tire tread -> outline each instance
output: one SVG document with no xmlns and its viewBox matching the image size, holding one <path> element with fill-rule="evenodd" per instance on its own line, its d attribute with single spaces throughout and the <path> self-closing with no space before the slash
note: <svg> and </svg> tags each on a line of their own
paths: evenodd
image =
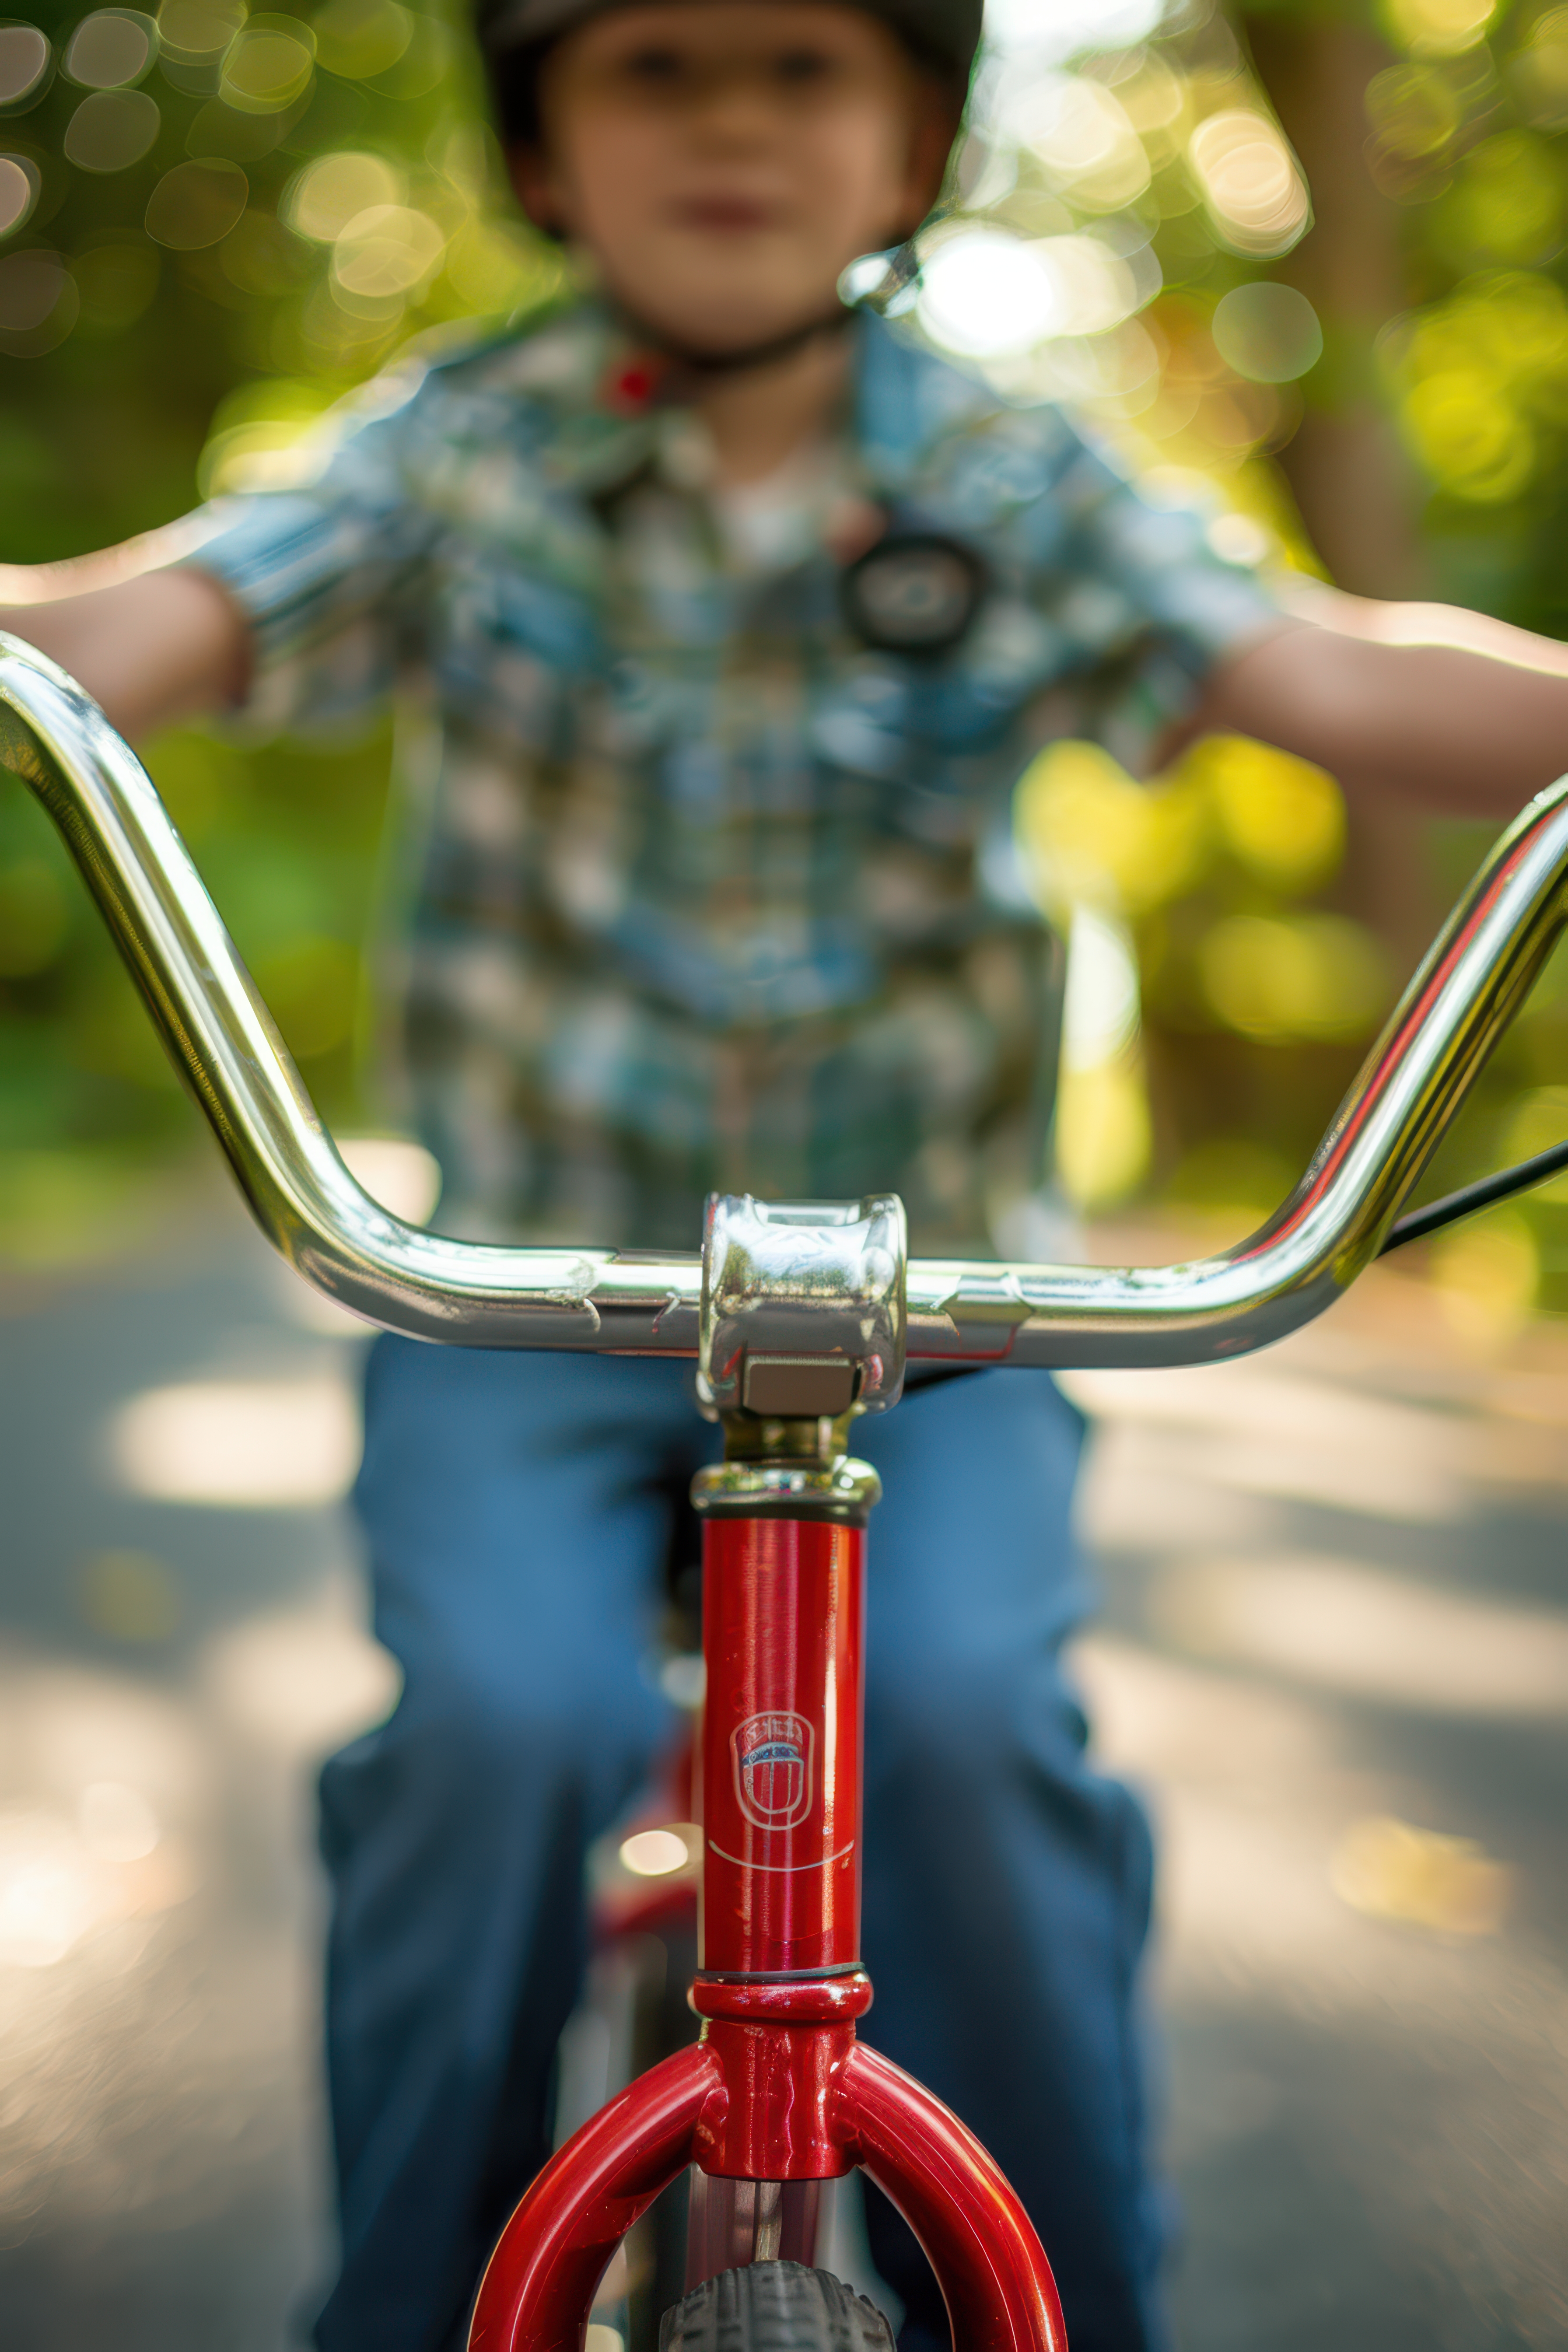
<svg viewBox="0 0 1568 2352">
<path fill-rule="evenodd" d="M 662 2317 L 659 2352 L 895 2352 L 889 2323 L 872 2305 L 828 2273 L 775 2260 L 726 2272 L 704 2283 Z"/>
</svg>

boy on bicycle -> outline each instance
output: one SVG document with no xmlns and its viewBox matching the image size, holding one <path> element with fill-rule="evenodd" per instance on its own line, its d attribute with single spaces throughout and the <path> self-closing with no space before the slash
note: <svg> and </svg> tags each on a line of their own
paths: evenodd
<svg viewBox="0 0 1568 2352">
<path fill-rule="evenodd" d="M 230 708 L 284 727 L 350 714 L 401 685 L 421 712 L 399 997 L 405 1082 L 445 1178 L 441 1226 L 475 1236 L 691 1247 L 710 1189 L 800 1198 L 900 1192 L 923 1253 L 983 1253 L 997 1213 L 1027 1189 L 1048 1045 L 1040 938 L 1007 865 L 1009 791 L 1049 732 L 1109 731 L 1124 756 L 1214 728 L 1254 734 L 1330 768 L 1351 792 L 1507 814 L 1568 763 L 1568 663 L 1558 646 L 1453 613 L 1439 629 L 1341 599 L 1303 621 L 1211 551 L 1199 519 L 1147 504 L 1052 408 L 1011 408 L 836 291 L 849 261 L 908 239 L 940 190 L 979 34 L 980 0 L 486 0 L 479 22 L 517 191 L 532 217 L 591 263 L 598 289 L 561 314 L 374 387 L 320 470 L 292 489 L 218 502 L 167 540 L 42 575 L 5 621 L 79 676 L 127 731 Z M 334 1890 L 328 2029 L 343 2265 L 316 2332 L 323 2352 L 440 2352 L 458 2344 L 488 2246 L 547 2148 L 552 2057 L 582 1973 L 584 1848 L 616 1819 L 668 1732 L 666 1704 L 643 1674 L 672 1497 L 710 1448 L 679 1365 L 430 1349 L 383 1337 L 370 1357 L 360 1507 L 374 1567 L 377 1629 L 405 1674 L 395 1714 L 326 1767 L 322 1835 Z M 858 1440 L 887 1475 L 871 1585 L 865 1916 L 879 2045 L 956 2106 L 1013 2178 L 1058 2269 L 1074 2352 L 1141 2352 L 1158 2342 L 1158 2216 L 1145 2169 L 1134 1996 L 1150 1904 L 1150 1840 L 1135 1803 L 1083 1763 L 1085 1727 L 1058 1656 L 1087 1604 L 1067 1525 L 1080 1428 L 1046 1374 L 928 1386 Z M 877 2261 L 909 2308 L 906 2346 L 946 2345 L 946 2323 L 918 2249 L 885 2208 L 872 2217 Z"/>
</svg>

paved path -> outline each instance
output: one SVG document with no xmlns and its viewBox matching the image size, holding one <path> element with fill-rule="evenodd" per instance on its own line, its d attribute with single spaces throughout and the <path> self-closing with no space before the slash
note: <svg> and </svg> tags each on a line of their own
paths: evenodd
<svg viewBox="0 0 1568 2352">
<path fill-rule="evenodd" d="M 6 1516 L 0 1617 L 0 2342 L 19 2352 L 279 2352 L 324 2267 L 323 2171 L 315 2075 L 318 1890 L 310 1864 L 310 1766 L 335 1738 L 385 1703 L 385 1668 L 356 1623 L 352 1570 L 335 1512 L 316 1499 L 342 1484 L 353 1429 L 342 1402 L 358 1342 L 310 1328 L 311 1299 L 227 1211 L 197 1214 L 188 1275 L 164 1252 L 43 1295 L 14 1297 L 0 1319 L 0 1483 Z M 155 1490 L 206 1486 L 229 1500 L 166 1499 Z"/>
<path fill-rule="evenodd" d="M 1542 1329 L 1500 1357 L 1466 1351 L 1424 1286 L 1383 1269 L 1324 1324 L 1254 1362 L 1173 1374 L 1100 1376 L 1074 1383 L 1103 1417 L 1085 1502 L 1107 1589 L 1107 1613 L 1083 1656 L 1104 1753 L 1149 1789 L 1163 1843 L 1161 1978 L 1169 2030 L 1169 2148 L 1184 2214 L 1174 2295 L 1182 2352 L 1498 2352 L 1568 2343 L 1568 1348 Z"/>
<path fill-rule="evenodd" d="M 1175 2296 L 1183 2352 L 1513 2352 L 1568 2339 L 1568 1345 L 1537 1335 L 1494 1360 L 1465 1352 L 1422 1287 L 1390 1275 L 1318 1330 L 1250 1366 L 1082 1382 L 1102 1419 L 1085 1511 L 1105 1571 L 1107 1614 L 1081 1657 L 1108 1755 L 1148 1787 L 1163 1832 L 1162 1998 L 1168 2019 L 1169 2145 L 1184 2220 Z M 24 2352 L 279 2352 L 326 2260 L 314 2058 L 318 1892 L 310 1862 L 310 1774 L 320 1753 L 390 1699 L 385 1665 L 359 1629 L 353 1570 L 332 1503 L 352 1459 L 354 1339 L 321 1313 L 224 1207 L 191 1216 L 184 1273 L 164 1247 L 88 1278 L 0 1294 L 0 2341 Z"/>
</svg>

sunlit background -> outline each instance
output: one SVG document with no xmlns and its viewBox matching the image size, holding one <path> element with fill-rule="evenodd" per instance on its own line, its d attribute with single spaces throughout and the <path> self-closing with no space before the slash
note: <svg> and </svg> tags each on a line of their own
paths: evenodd
<svg viewBox="0 0 1568 2352">
<path fill-rule="evenodd" d="M 1455 1232 L 1267 1366 L 1080 1382 L 1103 1427 L 1087 1506 L 1110 1612 L 1082 1660 L 1110 1756 L 1151 1784 L 1167 1836 L 1163 1967 L 1173 2031 L 1170 2146 L 1187 2214 L 1177 2316 L 1189 2352 L 1485 2352 L 1568 2338 L 1568 1917 L 1563 1915 L 1568 1180 Z M 26 2352 L 73 2352 L 113 2328 L 124 2352 L 276 2352 L 327 2261 L 313 2061 L 316 1890 L 306 1867 L 310 1767 L 395 1696 L 387 1662 L 367 1639 L 339 1508 L 356 1450 L 355 1336 L 265 1260 L 205 1179 L 208 1148 L 46 823 L 9 787 L 0 793 L 0 1311 L 5 1527 L 0 1580 L 0 2335 Z M 994 0 L 971 136 L 910 268 L 868 257 L 854 286 L 1014 399 L 1064 399 L 1167 499 L 1200 502 L 1221 552 L 1377 595 L 1452 599 L 1560 635 L 1568 617 L 1568 8 L 1459 0 L 1296 0 L 1227 16 L 1202 0 Z M 332 403 L 405 347 L 525 317 L 568 289 L 568 264 L 510 208 L 459 10 L 365 0 L 258 12 L 237 0 L 171 0 L 158 12 L 36 8 L 0 29 L 0 563 L 50 561 L 156 526 L 213 492 L 279 479 Z M 1139 783 L 1092 744 L 1058 745 L 1020 782 L 1016 831 L 1031 886 L 1068 943 L 1059 1112 L 1041 1179 L 1047 1202 L 1088 1215 L 1092 1250 L 1158 1256 L 1237 1234 L 1287 1190 L 1485 834 L 1349 814 L 1331 776 L 1236 740 Z M 391 734 L 260 748 L 184 732 L 147 758 L 315 1094 L 380 1198 L 423 1215 L 431 1179 L 363 1076 L 374 1021 L 368 952 Z M 1430 1190 L 1568 1134 L 1568 969 L 1558 961 L 1429 1176 Z M 634 1876 L 689 1868 L 694 1832 L 631 1824 L 619 1865 Z"/>
<path fill-rule="evenodd" d="M 1204 0 L 994 0 L 970 137 L 911 276 L 863 266 L 875 299 L 1015 398 L 1066 398 L 1167 499 L 1209 500 L 1215 544 L 1241 560 L 1328 572 L 1353 592 L 1456 599 L 1552 630 L 1568 589 L 1563 450 L 1568 418 L 1568 305 L 1559 282 L 1568 204 L 1568 10 L 1489 10 L 1477 0 L 1390 0 L 1363 13 L 1288 4 L 1231 19 Z M 167 520 L 205 493 L 275 479 L 331 403 L 413 340 L 440 342 L 534 310 L 563 291 L 569 265 L 510 208 L 459 12 L 367 0 L 248 15 L 242 0 L 171 0 L 160 14 L 67 8 L 0 27 L 0 483 L 7 561 L 60 557 Z M 1072 942 L 1069 1034 L 1050 1181 L 1091 1212 L 1151 1196 L 1244 1220 L 1283 1191 L 1481 839 L 1462 828 L 1346 821 L 1333 781 L 1255 746 L 1206 744 L 1148 794 L 1092 751 L 1058 749 L 1026 779 L 1018 821 L 1039 896 Z M 42 819 L 12 793 L 0 799 L 0 1236 L 27 1257 L 69 1254 L 191 1140 L 190 1118 Z M 153 747 L 153 769 L 315 1090 L 360 1126 L 389 1116 L 357 1091 L 369 1014 L 362 962 L 389 745 L 382 733 L 349 745 L 249 749 L 183 736 Z M 1559 965 L 1501 1057 L 1434 1181 L 1554 1139 L 1568 1113 L 1568 1018 Z M 1515 1314 L 1568 1307 L 1568 1186 L 1488 1227 Z"/>
</svg>

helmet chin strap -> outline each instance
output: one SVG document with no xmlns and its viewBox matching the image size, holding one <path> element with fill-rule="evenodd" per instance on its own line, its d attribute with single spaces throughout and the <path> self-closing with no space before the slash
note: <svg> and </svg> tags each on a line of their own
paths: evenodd
<svg viewBox="0 0 1568 2352">
<path fill-rule="evenodd" d="M 788 357 L 821 336 L 838 333 L 851 324 L 857 314 L 837 300 L 831 311 L 825 311 L 775 335 L 732 350 L 713 352 L 685 344 L 640 319 L 628 304 L 618 305 L 626 322 L 639 340 L 696 378 L 712 379 L 748 373 Z"/>
</svg>

